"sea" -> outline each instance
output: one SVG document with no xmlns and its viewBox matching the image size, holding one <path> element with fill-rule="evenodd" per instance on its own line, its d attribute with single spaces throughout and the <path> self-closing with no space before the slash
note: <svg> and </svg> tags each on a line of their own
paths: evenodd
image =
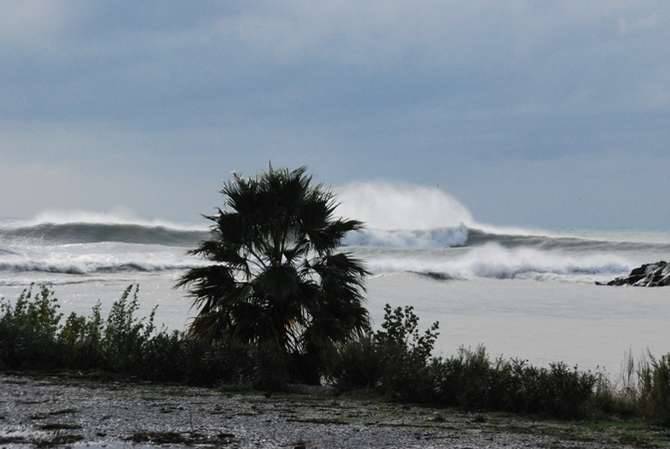
<svg viewBox="0 0 670 449">
<path fill-rule="evenodd" d="M 366 302 L 375 326 L 381 323 L 384 305 L 413 305 L 424 327 L 437 320 L 441 330 L 435 351 L 437 355 L 450 355 L 462 347 L 485 346 L 491 355 L 524 359 L 543 366 L 558 360 L 584 369 L 603 370 L 616 380 L 627 352 L 638 358 L 670 353 L 670 288 L 611 287 L 595 285 L 626 274 L 638 265 L 670 258 L 670 231 L 550 230 L 491 225 L 477 221 L 469 209 L 442 188 L 374 182 L 352 184 L 334 188 L 340 204 L 336 212 L 341 216 L 363 220 L 367 228 L 346 236 L 341 249 L 361 258 L 371 273 L 366 282 Z M 157 305 L 156 320 L 169 329 L 184 329 L 196 313 L 186 290 L 175 288 L 176 279 L 188 269 L 208 262 L 186 253 L 208 235 L 208 222 L 197 215 L 181 223 L 137 217 L 129 213 L 47 212 L 25 219 L 0 219 L 0 295 L 10 302 L 32 284 L 52 284 L 65 312 L 87 313 L 99 301 L 105 311 L 128 284 L 140 284 L 141 313 L 147 314 Z"/>
</svg>

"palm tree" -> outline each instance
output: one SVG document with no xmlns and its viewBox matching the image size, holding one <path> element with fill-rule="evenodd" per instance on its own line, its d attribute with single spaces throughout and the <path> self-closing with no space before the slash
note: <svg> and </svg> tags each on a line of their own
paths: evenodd
<svg viewBox="0 0 670 449">
<path fill-rule="evenodd" d="M 190 254 L 203 256 L 213 263 L 209 266 L 192 268 L 178 282 L 177 286 L 188 286 L 198 312 L 190 327 L 190 332 L 195 336 L 209 340 L 242 342 L 256 346 L 270 345 L 285 356 L 313 351 L 345 341 L 369 328 L 368 313 L 363 304 L 364 278 L 367 273 L 361 262 L 346 252 L 337 252 L 345 234 L 362 228 L 362 222 L 334 217 L 337 204 L 334 194 L 320 185 L 312 185 L 312 179 L 303 167 L 290 171 L 286 169 L 275 170 L 270 166 L 269 171 L 252 178 L 236 176 L 221 189 L 226 204 L 216 215 L 204 217 L 213 222 L 211 240 L 202 241 Z"/>
</svg>

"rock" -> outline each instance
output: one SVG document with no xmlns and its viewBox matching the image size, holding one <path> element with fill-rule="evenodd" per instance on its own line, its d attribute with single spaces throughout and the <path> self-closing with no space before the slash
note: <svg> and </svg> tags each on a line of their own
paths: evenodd
<svg viewBox="0 0 670 449">
<path fill-rule="evenodd" d="M 628 285 L 640 287 L 653 287 L 670 286 L 670 263 L 664 261 L 660 261 L 656 263 L 645 264 L 637 268 L 633 269 L 629 275 L 624 277 L 620 277 L 606 283 L 596 283 L 600 285 L 617 286 Z"/>
</svg>

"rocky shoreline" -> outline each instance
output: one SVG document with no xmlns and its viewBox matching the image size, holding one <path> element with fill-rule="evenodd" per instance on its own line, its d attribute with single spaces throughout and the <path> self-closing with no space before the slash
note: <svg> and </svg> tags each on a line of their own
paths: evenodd
<svg viewBox="0 0 670 449">
<path fill-rule="evenodd" d="M 423 448 L 559 448 L 588 449 L 645 447 L 670 447 L 670 437 L 664 432 L 649 427 L 639 421 L 558 422 L 501 414 L 483 414 L 388 403 L 376 398 L 354 397 L 337 397 L 331 394 L 299 394 L 266 396 L 259 393 L 148 384 L 134 384 L 57 376 L 30 377 L 0 374 L 0 448 L 54 447 L 121 448 L 193 447 L 310 449 L 379 448 L 400 449 Z"/>
<path fill-rule="evenodd" d="M 598 285 L 617 286 L 622 286 L 627 285 L 639 287 L 657 287 L 670 286 L 670 264 L 664 261 L 660 261 L 655 263 L 645 264 L 637 268 L 633 269 L 629 275 L 624 277 L 620 277 L 606 283 L 597 283 Z"/>
</svg>

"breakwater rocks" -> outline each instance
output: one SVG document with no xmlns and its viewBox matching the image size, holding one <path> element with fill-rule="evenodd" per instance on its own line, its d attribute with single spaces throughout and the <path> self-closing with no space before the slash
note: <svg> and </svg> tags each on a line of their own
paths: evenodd
<svg viewBox="0 0 670 449">
<path fill-rule="evenodd" d="M 632 270 L 628 276 L 620 277 L 606 283 L 596 283 L 600 285 L 616 286 L 629 285 L 640 287 L 655 287 L 670 286 L 670 263 L 664 261 L 660 261 L 656 263 L 645 264 Z"/>
</svg>

